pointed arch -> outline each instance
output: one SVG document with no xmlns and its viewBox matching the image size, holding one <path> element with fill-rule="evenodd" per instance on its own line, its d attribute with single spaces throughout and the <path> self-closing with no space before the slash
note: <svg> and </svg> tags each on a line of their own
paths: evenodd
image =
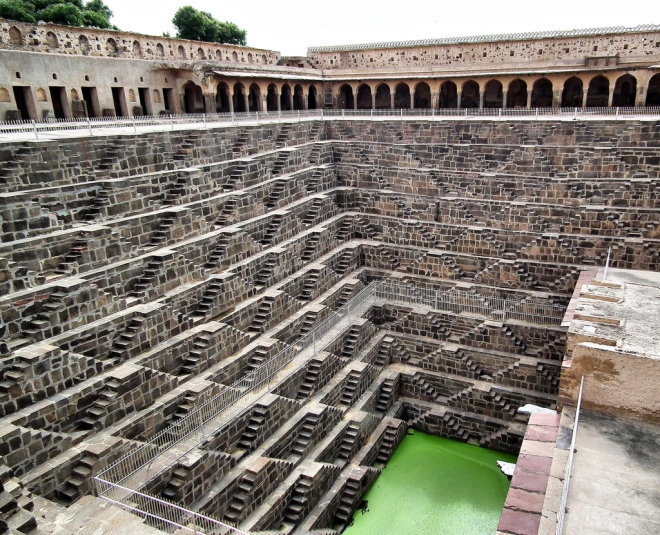
<svg viewBox="0 0 660 535">
<path fill-rule="evenodd" d="M 376 109 L 391 109 L 391 94 L 389 85 L 385 83 L 382 83 L 376 87 L 376 97 L 375 101 L 376 105 Z"/>
<path fill-rule="evenodd" d="M 452 81 L 445 81 L 440 88 L 439 100 L 438 104 L 439 108 L 456 108 L 458 101 L 458 93 L 456 84 Z"/>
<path fill-rule="evenodd" d="M 337 109 L 354 109 L 354 100 L 353 89 L 349 84 L 345 84 L 340 87 L 339 93 L 337 99 Z"/>
<path fill-rule="evenodd" d="M 461 96 L 461 109 L 468 108 L 479 108 L 480 104 L 480 91 L 479 84 L 473 80 L 469 80 L 464 83 L 462 87 Z"/>
<path fill-rule="evenodd" d="M 398 84 L 395 88 L 394 101 L 394 109 L 410 109 L 411 105 L 411 99 L 410 88 L 407 83 L 402 82 Z"/>
<path fill-rule="evenodd" d="M 553 86 L 551 81 L 546 78 L 540 78 L 534 82 L 532 89 L 531 100 L 531 108 L 541 108 L 552 107 L 553 95 Z"/>
<path fill-rule="evenodd" d="M 425 82 L 420 82 L 415 86 L 414 101 L 414 109 L 430 109 L 432 106 L 432 102 L 430 86 Z"/>
<path fill-rule="evenodd" d="M 508 85 L 507 100 L 507 108 L 526 108 L 527 104 L 527 95 L 528 97 L 527 83 L 520 79 L 515 79 Z"/>
<path fill-rule="evenodd" d="M 363 84 L 358 87 L 357 96 L 357 109 L 372 109 L 372 92 L 371 87 L 367 84 Z"/>
<path fill-rule="evenodd" d="M 503 85 L 499 80 L 493 79 L 488 81 L 484 89 L 484 108 L 502 108 L 503 104 Z"/>
<path fill-rule="evenodd" d="M 618 107 L 631 107 L 635 105 L 635 102 L 637 90 L 637 79 L 633 76 L 629 74 L 624 74 L 617 79 L 615 85 L 612 105 Z"/>
<path fill-rule="evenodd" d="M 562 94 L 561 107 L 582 107 L 583 99 L 583 81 L 579 78 L 574 76 L 565 81 L 563 88 Z"/>
<path fill-rule="evenodd" d="M 604 76 L 598 75 L 589 82 L 589 86 L 587 94 L 586 107 L 605 107 L 608 105 L 609 95 L 609 89 L 610 81 Z"/>
</svg>

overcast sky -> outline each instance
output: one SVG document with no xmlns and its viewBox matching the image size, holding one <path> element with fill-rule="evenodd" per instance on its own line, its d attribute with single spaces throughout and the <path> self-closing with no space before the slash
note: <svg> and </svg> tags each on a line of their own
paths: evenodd
<svg viewBox="0 0 660 535">
<path fill-rule="evenodd" d="M 556 0 L 503 0 L 499 1 L 467 0 L 396 0 L 333 0 L 329 1 L 239 0 L 219 2 L 212 0 L 105 0 L 116 16 L 111 21 L 121 29 L 155 36 L 169 30 L 174 36 L 171 21 L 177 8 L 185 4 L 210 12 L 219 20 L 233 22 L 247 31 L 248 45 L 278 51 L 285 55 L 305 55 L 308 46 L 422 39 L 456 36 L 614 26 L 635 26 L 641 24 L 660 24 L 660 0 L 602 0 L 595 2 Z"/>
</svg>

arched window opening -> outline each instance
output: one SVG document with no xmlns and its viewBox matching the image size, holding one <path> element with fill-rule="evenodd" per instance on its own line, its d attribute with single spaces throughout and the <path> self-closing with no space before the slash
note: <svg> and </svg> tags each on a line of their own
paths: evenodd
<svg viewBox="0 0 660 535">
<path fill-rule="evenodd" d="M 89 42 L 87 37 L 83 35 L 80 35 L 78 40 L 79 42 L 79 47 L 83 53 L 87 53 L 90 49 L 90 47 Z"/>
<path fill-rule="evenodd" d="M 429 86 L 426 82 L 422 82 L 417 85 L 415 89 L 414 102 L 414 108 L 419 109 L 430 109 L 432 106 L 431 91 Z"/>
<path fill-rule="evenodd" d="M 179 59 L 186 59 L 186 55 L 185 48 L 181 45 L 179 45 L 177 51 L 178 49 L 178 55 Z"/>
<path fill-rule="evenodd" d="M 527 95 L 528 97 L 527 85 L 525 81 L 518 79 L 516 79 L 510 83 L 507 95 L 507 108 L 526 108 L 527 104 Z"/>
<path fill-rule="evenodd" d="M 341 87 L 337 99 L 337 109 L 354 109 L 354 99 L 353 90 L 351 86 L 347 84 Z"/>
<path fill-rule="evenodd" d="M 290 111 L 292 108 L 291 87 L 287 84 L 283 84 L 281 92 L 280 101 L 281 111 Z"/>
<path fill-rule="evenodd" d="M 402 83 L 396 86 L 394 98 L 394 109 L 409 109 L 411 105 L 410 90 L 409 85 Z"/>
<path fill-rule="evenodd" d="M 451 81 L 446 81 L 441 85 L 439 99 L 439 108 L 456 108 L 457 106 L 458 98 L 457 87 L 455 83 Z"/>
<path fill-rule="evenodd" d="M 250 53 L 249 52 L 247 58 L 249 63 L 253 63 L 253 55 Z"/>
<path fill-rule="evenodd" d="M 631 107 L 635 105 L 635 101 L 637 89 L 637 83 L 636 78 L 629 74 L 625 74 L 617 79 L 615 86 L 613 97 L 613 106 L 620 107 Z"/>
<path fill-rule="evenodd" d="M 200 46 L 197 50 L 197 58 L 200 59 L 206 59 L 206 56 L 204 51 Z"/>
<path fill-rule="evenodd" d="M 250 84 L 248 100 L 249 102 L 249 111 L 254 112 L 261 111 L 261 100 L 260 87 L 255 83 Z"/>
<path fill-rule="evenodd" d="M 192 82 L 188 82 L 184 87 L 184 109 L 186 114 L 200 113 L 204 113 L 205 109 L 202 91 L 200 87 Z"/>
<path fill-rule="evenodd" d="M 503 104 L 503 87 L 501 82 L 497 80 L 490 80 L 486 85 L 484 91 L 484 108 L 502 108 Z"/>
<path fill-rule="evenodd" d="M 164 48 L 162 44 L 158 43 L 156 46 L 156 55 L 160 57 L 164 57 Z"/>
<path fill-rule="evenodd" d="M 318 106 L 317 101 L 317 91 L 315 86 L 311 85 L 309 88 L 308 101 L 308 109 L 312 110 L 317 109 Z"/>
<path fill-rule="evenodd" d="M 531 107 L 536 108 L 541 108 L 552 107 L 553 93 L 553 87 L 551 82 L 545 78 L 541 78 L 533 84 L 531 99 Z"/>
<path fill-rule="evenodd" d="M 236 51 L 232 52 L 232 61 L 234 62 L 238 62 L 238 56 L 236 52 L 234 52 Z"/>
<path fill-rule="evenodd" d="M 142 57 L 142 50 L 141 45 L 137 40 L 133 42 L 133 54 L 138 57 Z"/>
<path fill-rule="evenodd" d="M 111 38 L 109 38 L 106 43 L 106 51 L 112 54 L 117 52 L 117 44 L 115 40 Z"/>
<path fill-rule="evenodd" d="M 237 82 L 234 86 L 233 102 L 234 112 L 239 113 L 247 112 L 246 103 L 245 87 L 241 82 Z"/>
<path fill-rule="evenodd" d="M 582 107 L 583 97 L 583 83 L 581 79 L 577 77 L 570 77 L 564 84 L 562 95 L 561 107 Z"/>
<path fill-rule="evenodd" d="M 53 48 L 58 48 L 59 44 L 57 36 L 53 32 L 49 31 L 46 35 L 46 43 L 48 47 Z"/>
<path fill-rule="evenodd" d="M 586 107 L 605 107 L 608 105 L 609 95 L 609 80 L 603 76 L 600 75 L 595 77 L 590 81 L 587 96 Z"/>
<path fill-rule="evenodd" d="M 16 27 L 14 26 L 10 28 L 9 33 L 9 41 L 11 45 L 22 45 L 23 43 L 23 37 L 21 31 Z"/>
<path fill-rule="evenodd" d="M 229 94 L 229 90 L 227 84 L 223 83 L 218 85 L 216 96 L 216 113 L 229 113 L 231 110 L 230 105 Z"/>
<path fill-rule="evenodd" d="M 376 109 L 391 109 L 391 94 L 390 89 L 388 85 L 383 83 L 376 88 L 376 100 L 375 98 Z"/>
<path fill-rule="evenodd" d="M 293 102 L 293 110 L 300 110 L 304 109 L 304 92 L 302 87 L 299 83 L 294 87 Z"/>
<path fill-rule="evenodd" d="M 357 109 L 372 109 L 372 93 L 371 88 L 368 84 L 363 84 L 358 88 L 357 95 Z"/>
<path fill-rule="evenodd" d="M 479 108 L 480 102 L 480 89 L 478 83 L 472 80 L 466 82 L 463 86 L 461 96 L 461 108 Z"/>
<path fill-rule="evenodd" d="M 268 85 L 267 100 L 267 111 L 271 112 L 272 111 L 278 111 L 278 94 L 277 87 L 273 84 Z"/>
<path fill-rule="evenodd" d="M 660 73 L 655 75 L 650 79 L 648 87 L 645 105 L 648 106 L 660 106 Z"/>
</svg>

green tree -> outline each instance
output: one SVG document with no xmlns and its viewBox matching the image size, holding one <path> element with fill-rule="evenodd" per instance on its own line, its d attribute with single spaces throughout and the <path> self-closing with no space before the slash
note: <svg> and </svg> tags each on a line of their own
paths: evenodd
<svg viewBox="0 0 660 535">
<path fill-rule="evenodd" d="M 104 3 L 103 0 L 92 0 L 84 4 L 82 0 L 0 0 L 0 17 L 23 22 L 29 22 L 33 23 L 39 20 L 70 26 L 93 26 L 108 29 L 118 29 L 109 23 L 113 13 Z"/>
<path fill-rule="evenodd" d="M 83 17 L 81 11 L 76 6 L 69 4 L 55 4 L 41 10 L 36 13 L 37 18 L 46 22 L 71 26 L 83 26 Z"/>
<path fill-rule="evenodd" d="M 32 5 L 20 0 L 0 0 L 0 17 L 21 22 L 35 23 L 36 19 L 34 15 L 34 8 Z"/>
<path fill-rule="evenodd" d="M 177 31 L 177 37 L 179 38 L 211 42 L 244 45 L 247 43 L 246 36 L 246 31 L 239 28 L 234 23 L 217 21 L 210 13 L 198 10 L 189 5 L 178 9 L 174 16 L 172 22 Z"/>
</svg>

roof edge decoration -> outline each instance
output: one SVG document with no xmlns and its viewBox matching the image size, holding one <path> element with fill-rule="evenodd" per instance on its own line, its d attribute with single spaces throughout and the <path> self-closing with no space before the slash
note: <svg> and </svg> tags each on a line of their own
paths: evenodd
<svg viewBox="0 0 660 535">
<path fill-rule="evenodd" d="M 468 36 L 406 41 L 399 41 L 357 44 L 320 46 L 308 47 L 308 53 L 333 52 L 374 49 L 384 49 L 425 46 L 479 43 L 490 42 L 513 41 L 554 38 L 581 37 L 627 33 L 636 33 L 660 31 L 660 25 L 650 24 L 645 24 L 629 28 L 621 26 L 596 28 L 518 33 Z"/>
</svg>

